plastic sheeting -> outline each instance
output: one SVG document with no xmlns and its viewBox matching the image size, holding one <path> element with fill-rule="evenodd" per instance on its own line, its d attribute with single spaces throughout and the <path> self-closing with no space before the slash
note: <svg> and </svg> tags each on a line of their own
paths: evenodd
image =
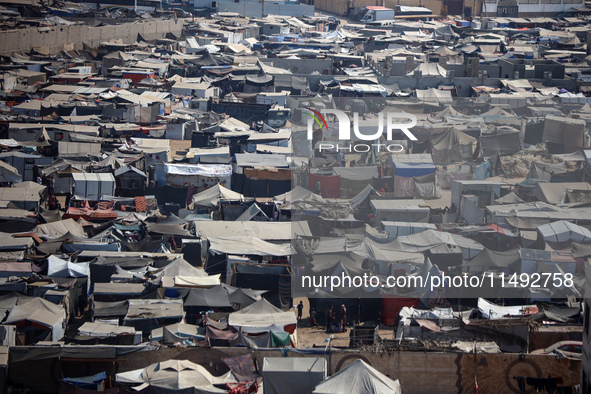
<svg viewBox="0 0 591 394">
<path fill-rule="evenodd" d="M 585 228 L 569 222 L 562 220 L 537 227 L 538 231 L 543 237 L 545 242 L 551 242 L 560 243 L 570 241 L 580 243 L 587 243 L 591 242 L 591 231 Z"/>
<path fill-rule="evenodd" d="M 52 341 L 59 341 L 64 337 L 65 331 L 66 312 L 63 306 L 54 304 L 46 300 L 39 298 L 19 298 L 16 305 L 11 309 L 9 314 L 3 324 L 15 324 L 24 321 L 29 321 L 51 329 L 52 333 L 51 338 Z"/>
<path fill-rule="evenodd" d="M 47 275 L 51 277 L 67 278 L 70 277 L 86 277 L 90 276 L 90 272 L 89 263 L 74 263 L 67 260 L 62 259 L 54 255 L 50 255 L 48 258 L 48 271 Z"/>
<path fill-rule="evenodd" d="M 521 316 L 525 315 L 528 308 L 531 308 L 537 311 L 537 306 L 533 305 L 504 306 L 499 306 L 482 298 L 478 298 L 478 308 L 482 315 L 483 319 L 501 319 L 507 316 Z"/>
<path fill-rule="evenodd" d="M 450 128 L 449 130 L 435 136 L 431 137 L 433 146 L 433 162 L 437 165 L 445 165 L 472 159 L 477 143 L 476 139 L 454 128 Z"/>
<path fill-rule="evenodd" d="M 209 238 L 210 245 L 209 250 L 212 254 L 252 255 L 269 256 L 288 256 L 296 253 L 291 244 L 290 243 L 274 244 L 255 237 L 229 237 L 227 238 Z"/>
<path fill-rule="evenodd" d="M 148 384 L 151 386 L 172 390 L 193 389 L 199 393 L 227 393 L 227 390 L 218 389 L 213 385 L 235 382 L 237 381 L 230 371 L 219 377 L 212 376 L 203 366 L 184 360 L 169 360 L 151 365 L 145 368 L 116 374 L 116 382 L 135 385 Z"/>
</svg>

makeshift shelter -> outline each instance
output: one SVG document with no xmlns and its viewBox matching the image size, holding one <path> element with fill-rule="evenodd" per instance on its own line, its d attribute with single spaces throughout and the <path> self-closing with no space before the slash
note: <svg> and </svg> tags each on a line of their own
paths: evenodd
<svg viewBox="0 0 591 394">
<path fill-rule="evenodd" d="M 379 176 L 377 166 L 361 166 L 359 167 L 335 167 L 334 172 L 340 176 L 340 183 L 341 195 L 342 197 L 347 196 L 353 197 L 364 190 L 368 184 L 373 184 L 373 179 Z"/>
<path fill-rule="evenodd" d="M 85 322 L 78 330 L 79 335 L 83 336 L 92 337 L 112 337 L 120 335 L 135 335 L 135 329 L 132 327 L 118 326 L 118 325 L 99 322 Z"/>
<path fill-rule="evenodd" d="M 477 140 L 455 128 L 451 128 L 438 135 L 431 137 L 433 148 L 433 163 L 436 165 L 446 165 L 458 162 L 467 161 L 472 159 L 477 145 Z"/>
<path fill-rule="evenodd" d="M 564 220 L 557 221 L 537 227 L 537 230 L 545 242 L 554 243 L 574 242 L 581 243 L 587 243 L 591 242 L 591 231 L 586 228 Z"/>
<path fill-rule="evenodd" d="M 136 299 L 130 299 L 128 302 L 129 305 L 127 313 L 124 319 L 124 325 L 134 327 L 137 331 L 141 331 L 148 335 L 155 328 L 164 324 L 171 324 L 180 322 L 184 318 L 183 305 L 182 300 L 174 300 Z"/>
<path fill-rule="evenodd" d="M 201 192 L 193 195 L 191 205 L 193 209 L 199 207 L 216 207 L 220 201 L 242 201 L 244 198 L 243 194 L 237 193 L 219 184 L 217 184 Z"/>
<path fill-rule="evenodd" d="M 278 332 L 287 332 L 294 333 L 296 328 L 297 321 L 295 315 L 292 311 L 284 312 L 271 304 L 266 299 L 262 299 L 248 306 L 239 311 L 230 314 L 228 322 L 229 326 L 233 327 L 247 333 L 262 333 L 271 331 Z"/>
<path fill-rule="evenodd" d="M 511 267 L 517 270 L 518 268 L 516 265 L 521 261 L 521 257 L 516 249 L 512 249 L 504 252 L 495 251 L 485 248 L 484 250 L 466 263 L 465 266 L 467 266 L 469 272 L 480 272 L 488 269 L 507 270 Z"/>
<path fill-rule="evenodd" d="M 401 394 L 402 392 L 400 384 L 398 380 L 394 381 L 366 363 L 362 360 L 358 359 L 329 378 L 317 385 L 313 392 L 315 394 L 338 394 L 342 393 L 357 394 Z"/>
<path fill-rule="evenodd" d="M 252 220 L 257 221 L 269 221 L 269 217 L 265 214 L 264 210 L 263 212 L 255 202 L 250 207 L 245 210 L 235 221 L 248 221 Z"/>
<path fill-rule="evenodd" d="M 433 103 L 451 103 L 453 99 L 452 98 L 451 91 L 447 90 L 440 90 L 432 88 L 423 90 L 419 89 L 416 89 L 416 95 L 419 100 L 424 102 Z"/>
<path fill-rule="evenodd" d="M 19 297 L 16 298 L 15 303 L 3 324 L 14 325 L 21 328 L 25 334 L 25 343 L 18 343 L 21 345 L 28 345 L 40 340 L 60 341 L 64 336 L 66 324 L 66 312 L 63 306 L 52 303 L 44 299 L 36 297 Z"/>
<path fill-rule="evenodd" d="M 446 77 L 446 69 L 437 63 L 425 62 L 420 64 L 413 70 L 405 74 L 410 77 L 416 75 L 418 72 L 419 77 Z"/>
<path fill-rule="evenodd" d="M 150 341 L 162 341 L 166 343 L 171 342 L 181 342 L 186 339 L 195 339 L 202 342 L 205 338 L 205 331 L 202 327 L 181 322 L 162 327 L 157 328 L 153 330 L 150 335 Z"/>
<path fill-rule="evenodd" d="M 98 201 L 103 199 L 106 196 L 115 196 L 115 179 L 111 173 L 72 173 L 75 194 L 78 199 Z"/>
<path fill-rule="evenodd" d="M 547 143 L 549 153 L 567 153 L 576 152 L 584 146 L 584 140 L 586 120 L 553 116 L 550 115 L 545 118 L 542 140 Z"/>
<path fill-rule="evenodd" d="M 220 389 L 215 385 L 224 385 L 227 383 L 237 382 L 231 371 L 219 377 L 212 376 L 203 366 L 191 362 L 187 360 L 171 360 L 153 364 L 145 368 L 116 374 L 116 382 L 132 386 L 142 389 L 149 386 L 159 389 L 159 392 L 170 393 L 191 393 L 208 394 L 227 393 L 227 390 Z"/>
<path fill-rule="evenodd" d="M 0 183 L 17 183 L 22 182 L 22 176 L 19 174 L 17 169 L 4 161 L 0 161 Z"/>
<path fill-rule="evenodd" d="M 119 168 L 114 171 L 114 175 L 116 182 L 117 188 L 132 189 L 143 189 L 146 183 L 147 176 L 144 172 L 140 170 L 135 167 L 128 165 L 126 165 Z"/>
<path fill-rule="evenodd" d="M 327 373 L 327 364 L 326 359 L 319 357 L 265 357 L 263 361 L 262 375 L 263 377 L 263 386 L 266 394 L 292 394 L 309 393 L 321 382 L 326 379 Z"/>
<path fill-rule="evenodd" d="M 388 161 L 393 168 L 397 176 L 406 177 L 414 177 L 426 175 L 434 173 L 436 169 L 431 154 L 397 154 L 388 156 Z"/>
<path fill-rule="evenodd" d="M 539 200 L 551 204 L 561 204 L 567 202 L 567 192 L 578 190 L 587 191 L 591 190 L 591 185 L 586 182 L 571 182 L 567 183 L 537 183 L 533 191 L 533 195 Z"/>
<path fill-rule="evenodd" d="M 480 142 L 482 150 L 482 155 L 485 157 L 491 157 L 496 154 L 500 156 L 511 155 L 518 152 L 522 149 L 519 130 L 511 129 L 509 130 L 502 130 L 501 132 L 489 133 L 482 133 L 480 136 Z"/>
<path fill-rule="evenodd" d="M 545 180 L 549 182 L 552 180 L 553 175 L 558 174 L 562 174 L 567 172 L 566 162 L 554 164 L 550 163 L 532 162 L 527 178 L 532 179 L 538 179 Z"/>
<path fill-rule="evenodd" d="M 191 288 L 188 293 L 184 301 L 184 308 L 187 313 L 187 321 L 192 323 L 197 321 L 196 317 L 201 313 L 207 311 L 222 311 L 229 312 L 234 310 L 229 300 L 229 295 L 225 288 L 221 285 L 218 285 L 210 289 L 198 288 Z"/>
</svg>

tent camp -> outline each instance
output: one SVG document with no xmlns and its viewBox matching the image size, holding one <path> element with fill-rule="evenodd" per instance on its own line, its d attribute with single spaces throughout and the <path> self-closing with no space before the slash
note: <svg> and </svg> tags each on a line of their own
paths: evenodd
<svg viewBox="0 0 591 394">
<path fill-rule="evenodd" d="M 160 389 L 158 392 L 173 393 L 193 393 L 204 394 L 227 393 L 227 390 L 219 389 L 216 385 L 222 387 L 227 383 L 237 382 L 236 378 L 229 372 L 219 377 L 212 376 L 203 366 L 191 362 L 187 360 L 170 360 L 162 362 L 156 363 L 144 368 L 116 374 L 116 382 L 128 385 L 140 390 L 149 386 Z"/>
<path fill-rule="evenodd" d="M 262 371 L 263 379 L 263 386 L 266 394 L 291 394 L 310 393 L 316 386 L 319 383 L 326 379 L 327 369 L 327 364 L 326 359 L 319 357 L 265 357 L 263 361 L 263 367 Z"/>
<path fill-rule="evenodd" d="M 466 161 L 472 159 L 477 145 L 477 140 L 455 128 L 451 128 L 440 134 L 432 137 L 431 136 L 433 148 L 433 163 L 436 165 L 446 165 L 458 162 Z"/>
<path fill-rule="evenodd" d="M 242 201 L 244 198 L 243 194 L 237 193 L 218 184 L 208 189 L 194 195 L 193 194 L 191 206 L 194 208 L 214 207 L 217 206 L 218 202 L 222 200 L 227 201 Z"/>
<path fill-rule="evenodd" d="M 315 394 L 335 394 L 339 393 L 360 394 L 398 394 L 402 393 L 400 384 L 398 380 L 394 381 L 363 361 L 358 359 L 329 378 L 317 385 L 313 392 Z"/>
</svg>

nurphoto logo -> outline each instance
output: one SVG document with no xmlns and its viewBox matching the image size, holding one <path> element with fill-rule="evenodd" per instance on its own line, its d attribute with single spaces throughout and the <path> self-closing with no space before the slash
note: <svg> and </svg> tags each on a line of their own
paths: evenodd
<svg viewBox="0 0 591 394">
<path fill-rule="evenodd" d="M 362 134 L 359 128 L 359 113 L 354 111 L 352 123 L 346 112 L 333 109 L 323 109 L 319 111 L 309 108 L 305 108 L 310 112 L 305 112 L 310 118 L 307 125 L 307 139 L 313 140 L 314 122 L 322 129 L 328 131 L 328 123 L 323 115 L 330 114 L 334 116 L 338 124 L 338 139 L 342 142 L 351 141 L 351 122 L 353 125 L 353 133 L 358 140 L 367 141 L 377 141 L 384 133 L 384 126 L 386 131 L 386 137 L 387 141 L 392 141 L 393 130 L 398 130 L 405 134 L 412 141 L 418 141 L 409 129 L 413 127 L 417 124 L 417 119 L 415 115 L 402 112 L 380 112 L 377 119 L 378 123 L 377 130 L 374 134 Z M 318 147 L 320 152 L 334 151 L 333 152 L 345 151 L 349 152 L 353 151 L 359 153 L 368 152 L 373 149 L 379 152 L 383 149 L 393 153 L 403 152 L 405 148 L 399 144 L 384 144 L 380 143 L 368 144 L 357 144 L 347 146 L 341 143 L 321 142 Z"/>
</svg>

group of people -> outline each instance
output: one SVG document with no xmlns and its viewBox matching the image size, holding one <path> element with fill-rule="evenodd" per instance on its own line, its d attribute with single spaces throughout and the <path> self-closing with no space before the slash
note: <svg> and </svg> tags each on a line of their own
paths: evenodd
<svg viewBox="0 0 591 394">
<path fill-rule="evenodd" d="M 347 314 L 346 308 L 343 303 L 340 308 L 339 314 L 338 318 L 336 318 L 334 309 L 332 305 L 330 307 L 327 313 L 327 323 L 326 332 L 329 333 L 335 332 L 336 333 L 341 333 L 346 332 L 346 312 Z"/>
<path fill-rule="evenodd" d="M 327 313 L 326 320 L 326 333 L 341 333 L 346 332 L 347 311 L 345 306 L 343 303 L 340 308 L 339 314 L 338 318 L 336 318 L 334 309 L 332 305 L 330 307 Z M 313 306 L 310 310 L 309 327 L 316 327 L 320 325 L 317 322 L 317 314 Z M 298 322 L 302 319 L 304 306 L 302 301 L 300 301 L 296 308 L 297 308 L 297 314 Z"/>
</svg>

